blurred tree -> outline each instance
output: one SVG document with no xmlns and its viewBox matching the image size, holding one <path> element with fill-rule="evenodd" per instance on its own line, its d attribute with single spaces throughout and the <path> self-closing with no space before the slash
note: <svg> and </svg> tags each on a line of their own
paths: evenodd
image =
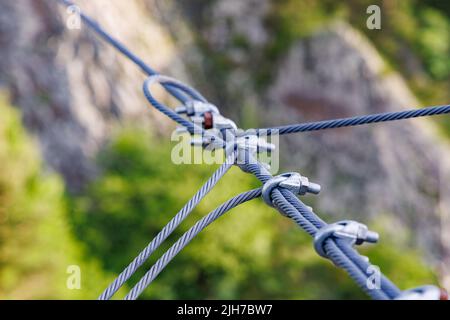
<svg viewBox="0 0 450 320">
<path fill-rule="evenodd" d="M 43 171 L 39 155 L 33 141 L 23 130 L 18 113 L 9 106 L 3 94 L 0 94 L 0 161 L 1 165 L 0 176 L 0 299 L 25 299 L 52 298 L 56 299 L 73 298 L 94 298 L 99 286 L 104 286 L 110 279 L 104 276 L 93 260 L 84 260 L 80 244 L 73 239 L 67 218 L 63 183 L 57 176 Z M 81 269 L 81 290 L 69 290 L 66 285 L 68 275 L 67 270 L 69 265 L 78 265 Z"/>
</svg>

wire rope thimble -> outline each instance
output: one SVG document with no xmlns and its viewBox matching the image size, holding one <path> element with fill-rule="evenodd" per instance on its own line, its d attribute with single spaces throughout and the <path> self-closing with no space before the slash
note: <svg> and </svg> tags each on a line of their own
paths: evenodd
<svg viewBox="0 0 450 320">
<path fill-rule="evenodd" d="M 321 190 L 321 186 L 318 184 L 310 182 L 308 178 L 303 176 L 296 172 L 289 172 L 274 177 L 266 182 L 263 187 L 262 191 L 262 195 L 265 202 L 269 205 L 273 207 L 274 206 L 271 195 L 273 190 L 278 187 L 287 189 L 298 195 L 304 195 L 308 193 L 315 194 L 319 194 Z"/>
<path fill-rule="evenodd" d="M 330 224 L 318 230 L 314 238 L 314 247 L 317 253 L 321 256 L 327 258 L 327 255 L 324 247 L 326 240 L 332 237 L 338 239 L 345 240 L 348 244 L 352 245 L 360 245 L 365 242 L 372 243 L 378 242 L 379 236 L 376 232 L 368 230 L 367 226 L 363 224 L 356 221 L 349 220 L 345 220 L 331 224 Z"/>
<path fill-rule="evenodd" d="M 448 294 L 445 290 L 433 285 L 425 285 L 423 286 L 403 291 L 402 293 L 395 298 L 395 300 L 449 300 Z"/>
</svg>

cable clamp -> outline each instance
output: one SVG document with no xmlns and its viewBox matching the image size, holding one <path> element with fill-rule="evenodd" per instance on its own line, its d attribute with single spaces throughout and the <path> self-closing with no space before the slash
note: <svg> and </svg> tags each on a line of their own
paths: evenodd
<svg viewBox="0 0 450 320">
<path fill-rule="evenodd" d="M 327 256 L 324 247 L 325 241 L 331 237 L 345 240 L 351 245 L 359 245 L 365 242 L 372 243 L 378 242 L 379 237 L 378 233 L 368 230 L 367 226 L 358 222 L 350 220 L 346 220 L 338 222 L 326 226 L 318 230 L 315 236 L 314 241 L 314 247 L 317 253 L 321 256 L 326 258 Z"/>
<path fill-rule="evenodd" d="M 182 106 L 175 108 L 175 112 L 179 114 L 185 114 L 190 117 L 196 116 L 200 116 L 207 112 L 218 114 L 220 114 L 218 108 L 214 105 L 207 102 L 203 102 L 198 100 L 189 100 Z"/>
<path fill-rule="evenodd" d="M 265 202 L 270 206 L 274 206 L 272 200 L 271 194 L 274 189 L 279 187 L 287 189 L 298 195 L 304 195 L 308 193 L 315 194 L 319 194 L 322 187 L 318 184 L 310 182 L 308 178 L 303 176 L 296 172 L 289 172 L 274 177 L 266 182 L 263 187 L 262 191 L 262 195 Z"/>
<path fill-rule="evenodd" d="M 225 147 L 225 146 L 222 140 L 217 139 L 214 135 L 210 134 L 199 137 L 191 137 L 191 145 L 194 146 L 199 146 L 204 148 L 208 148 L 210 150 L 220 149 Z"/>
<path fill-rule="evenodd" d="M 231 120 L 221 115 L 217 107 L 209 103 L 196 100 L 193 100 L 188 102 L 183 106 L 178 107 L 174 110 L 179 114 L 186 114 L 194 123 L 207 130 L 209 129 L 228 130 L 232 130 L 236 131 L 237 127 L 235 123 Z M 188 129 L 181 127 L 177 129 L 177 133 L 186 133 Z"/>
<path fill-rule="evenodd" d="M 251 157 L 256 157 L 257 154 L 265 152 L 269 153 L 275 150 L 276 146 L 273 144 L 268 142 L 264 139 L 253 133 L 247 132 L 239 136 L 239 135 L 235 137 L 234 145 L 237 152 L 237 165 L 245 164 L 251 162 Z M 266 169 L 270 170 L 270 166 L 266 163 L 262 163 Z"/>
<path fill-rule="evenodd" d="M 274 144 L 268 142 L 255 134 L 245 134 L 241 136 L 237 136 L 235 141 L 235 145 L 237 149 L 246 150 L 254 154 L 264 152 L 270 152 L 276 149 Z"/>
<path fill-rule="evenodd" d="M 222 115 L 210 112 L 206 112 L 203 114 L 190 117 L 192 121 L 199 126 L 200 126 L 206 130 L 210 129 L 225 130 L 231 130 L 236 131 L 237 127 L 235 123 L 231 120 L 222 116 Z"/>
<path fill-rule="evenodd" d="M 207 130 L 199 137 L 191 137 L 191 145 L 196 146 L 200 146 L 212 150 L 221 148 L 225 148 L 228 150 L 236 150 L 237 154 L 236 164 L 241 165 L 253 161 L 257 154 L 265 152 L 271 153 L 277 147 L 273 144 L 268 142 L 264 139 L 253 133 L 245 132 L 241 133 L 237 130 L 224 130 L 220 132 Z M 265 163 L 261 163 L 268 171 L 271 167 Z"/>
<path fill-rule="evenodd" d="M 211 128 L 217 129 L 220 130 L 232 130 L 236 131 L 237 130 L 237 126 L 234 121 L 231 120 L 219 114 L 212 114 L 211 117 Z M 204 114 L 204 118 L 205 122 L 207 120 L 207 116 L 205 115 Z M 209 129 L 206 126 L 205 127 L 205 129 Z"/>
<path fill-rule="evenodd" d="M 395 300 L 450 300 L 446 291 L 438 287 L 430 285 L 423 286 L 404 291 L 400 295 L 395 298 Z"/>
</svg>

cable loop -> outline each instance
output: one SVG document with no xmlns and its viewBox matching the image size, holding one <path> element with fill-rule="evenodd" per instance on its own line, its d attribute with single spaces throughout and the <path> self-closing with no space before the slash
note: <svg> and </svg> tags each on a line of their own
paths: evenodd
<svg viewBox="0 0 450 320">
<path fill-rule="evenodd" d="M 164 75 L 159 74 L 155 74 L 147 77 L 147 86 L 149 87 L 154 84 L 157 83 L 164 85 L 168 85 L 175 88 L 180 90 L 189 96 L 193 100 L 197 100 L 204 103 L 208 103 L 205 97 L 195 89 L 188 85 L 174 78 Z M 189 104 L 189 101 L 185 102 Z"/>
</svg>

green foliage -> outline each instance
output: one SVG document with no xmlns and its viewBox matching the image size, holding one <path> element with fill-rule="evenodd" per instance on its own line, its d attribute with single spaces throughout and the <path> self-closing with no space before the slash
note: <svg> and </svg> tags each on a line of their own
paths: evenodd
<svg viewBox="0 0 450 320">
<path fill-rule="evenodd" d="M 446 17 L 435 10 L 431 9 L 425 9 L 420 16 L 420 19 L 423 27 L 418 30 L 416 42 L 418 49 L 426 64 L 427 69 L 434 78 L 439 79 L 448 79 L 450 75 L 450 46 L 449 42 L 450 36 L 450 21 Z"/>
<path fill-rule="evenodd" d="M 425 103 L 432 104 L 445 103 L 450 97 L 448 90 L 450 83 L 450 48 L 448 42 L 450 35 L 450 21 L 443 11 L 437 10 L 427 5 L 427 1 L 421 2 L 409 0 L 409 1 L 396 2 L 393 7 L 383 6 L 383 28 L 377 33 L 362 27 L 364 22 L 356 17 L 350 20 L 355 26 L 360 28 L 373 42 L 389 63 L 402 73 L 416 93 Z"/>
<path fill-rule="evenodd" d="M 293 299 L 316 298 L 324 299 L 341 298 L 366 298 L 345 273 L 317 256 L 312 247 L 311 239 L 295 225 L 259 200 L 254 200 L 231 211 L 210 226 L 176 257 L 145 292 L 143 298 L 163 299 L 178 298 L 260 298 Z M 103 262 L 103 267 L 109 272 L 119 273 L 148 243 L 194 193 L 212 172 L 214 168 L 197 165 L 173 165 L 170 160 L 170 145 L 159 143 L 147 133 L 127 130 L 118 135 L 102 153 L 99 160 L 104 170 L 102 177 L 91 185 L 83 196 L 73 200 L 75 211 L 71 214 L 77 237 L 85 242 L 89 254 Z M 380 248 L 374 247 L 368 252 L 388 275 L 394 276 L 400 286 L 433 282 L 433 273 L 422 264 L 417 263 L 418 255 L 405 250 L 397 251 L 389 246 Z M 211 193 L 162 248 L 166 249 L 198 219 L 227 199 L 238 193 L 256 187 L 258 182 L 234 167 Z M 134 283 L 162 253 L 160 249 L 129 283 Z"/>
<path fill-rule="evenodd" d="M 72 298 L 94 298 L 100 284 L 106 284 L 109 279 L 104 277 L 93 260 L 83 260 L 81 247 L 72 237 L 70 227 L 67 221 L 63 184 L 58 176 L 42 171 L 38 153 L 33 142 L 22 129 L 18 113 L 10 107 L 4 97 L 0 94 L 0 162 L 2 166 L 0 173 L 0 298 L 4 299 L 53 298 L 57 299 Z M 69 265 L 79 265 L 82 273 L 81 290 L 67 290 L 66 281 L 68 276 L 66 272 Z"/>
</svg>

